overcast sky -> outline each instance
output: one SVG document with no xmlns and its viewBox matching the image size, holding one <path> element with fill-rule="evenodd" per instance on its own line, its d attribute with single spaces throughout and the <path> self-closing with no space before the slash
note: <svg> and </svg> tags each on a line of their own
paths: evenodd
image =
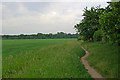
<svg viewBox="0 0 120 80">
<path fill-rule="evenodd" d="M 62 32 L 71 33 L 75 33 L 77 32 L 73 29 L 75 24 L 79 22 L 82 18 L 83 10 L 86 6 L 89 8 L 93 6 L 96 6 L 101 5 L 101 7 L 105 7 L 109 4 L 106 3 L 106 1 L 98 2 L 100 1 L 92 2 L 9 2 L 5 1 L 7 2 L 3 2 L 1 6 L 2 6 L 2 34 L 20 34 L 25 33 L 23 34 L 41 33 L 54 33 L 62 31 Z"/>
</svg>

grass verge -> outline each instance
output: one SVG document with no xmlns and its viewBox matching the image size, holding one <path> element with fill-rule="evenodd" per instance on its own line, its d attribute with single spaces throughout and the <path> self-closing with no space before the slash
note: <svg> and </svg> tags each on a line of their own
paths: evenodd
<svg viewBox="0 0 120 80">
<path fill-rule="evenodd" d="M 103 77 L 108 78 L 118 78 L 118 52 L 119 54 L 118 49 L 120 47 L 115 44 L 107 43 L 103 43 L 105 44 L 98 42 L 93 42 L 95 43 L 91 42 L 82 42 L 82 46 L 90 53 L 87 59 L 91 66 L 95 68 Z"/>
</svg>

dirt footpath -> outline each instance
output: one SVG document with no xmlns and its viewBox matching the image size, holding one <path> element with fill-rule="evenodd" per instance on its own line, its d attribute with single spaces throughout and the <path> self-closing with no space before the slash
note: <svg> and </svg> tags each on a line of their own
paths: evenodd
<svg viewBox="0 0 120 80">
<path fill-rule="evenodd" d="M 105 80 L 95 69 L 91 67 L 86 59 L 87 58 L 89 54 L 88 51 L 86 51 L 82 46 L 82 50 L 83 48 L 86 53 L 81 59 L 81 60 L 85 67 L 88 71 L 88 72 L 92 77 L 93 78 L 96 80 L 101 80 Z M 101 78 L 102 79 L 100 79 L 100 78 Z"/>
</svg>

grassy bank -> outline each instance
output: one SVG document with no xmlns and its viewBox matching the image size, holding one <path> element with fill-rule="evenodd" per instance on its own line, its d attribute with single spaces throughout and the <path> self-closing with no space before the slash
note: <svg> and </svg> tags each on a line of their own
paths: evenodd
<svg viewBox="0 0 120 80">
<path fill-rule="evenodd" d="M 116 44 L 112 44 L 108 43 L 104 44 L 99 42 L 93 42 L 95 43 L 91 42 L 82 42 L 82 46 L 87 49 L 89 53 L 90 53 L 87 59 L 91 66 L 93 66 L 103 77 L 108 78 L 117 78 L 118 76 L 118 48 L 119 48 Z"/>
<path fill-rule="evenodd" d="M 87 73 L 87 71 L 84 67 L 80 60 L 81 57 L 85 54 L 84 50 L 81 49 L 80 44 L 79 42 L 72 40 L 68 40 L 64 41 L 64 40 L 60 42 L 60 41 L 53 40 L 52 39 L 50 43 L 49 40 L 43 41 L 32 42 L 28 44 L 29 40 L 25 42 L 23 41 L 18 41 L 22 43 L 17 43 L 17 41 L 15 46 L 14 42 L 12 45 L 9 41 L 8 40 L 8 44 L 4 42 L 3 43 L 3 49 L 5 53 L 3 53 L 3 69 L 2 67 L 3 72 L 2 74 L 4 78 L 88 78 L 92 77 Z M 21 45 L 20 48 L 21 46 L 20 50 L 23 50 L 23 52 L 19 52 L 18 46 L 17 45 Z M 33 43 L 36 43 L 34 44 L 36 48 L 37 49 L 32 48 Z M 47 44 L 50 46 L 45 46 L 41 47 L 43 43 L 43 45 Z M 54 43 L 57 42 L 56 44 L 50 45 L 50 44 Z M 11 47 L 8 48 L 9 45 L 11 44 L 12 48 Z M 7 50 L 7 49 L 12 50 L 10 51 Z M 49 44 L 47 43 L 48 41 L 49 43 Z M 13 52 L 12 54 L 11 51 Z M 23 46 L 25 47 L 22 47 Z M 16 50 L 18 51 L 15 51 Z"/>
</svg>

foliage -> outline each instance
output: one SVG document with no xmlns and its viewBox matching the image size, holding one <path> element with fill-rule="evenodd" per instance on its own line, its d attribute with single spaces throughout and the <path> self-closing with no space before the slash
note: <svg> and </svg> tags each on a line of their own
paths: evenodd
<svg viewBox="0 0 120 80">
<path fill-rule="evenodd" d="M 78 31 L 80 35 L 84 36 L 85 40 L 88 40 L 89 38 L 93 38 L 93 35 L 98 33 L 94 33 L 98 30 L 102 30 L 104 35 L 104 39 L 108 42 L 111 41 L 119 44 L 120 46 L 120 1 L 118 2 L 110 2 L 108 6 L 104 9 L 105 8 L 100 8 L 100 6 L 96 7 L 97 8 L 91 7 L 90 11 L 89 9 L 88 11 L 87 6 L 84 10 L 83 17 L 84 15 L 84 17 L 79 24 L 77 24 L 74 26 L 77 31 Z M 99 39 L 95 39 L 98 41 L 99 41 Z"/>
<path fill-rule="evenodd" d="M 78 31 L 80 35 L 84 36 L 85 40 L 90 39 L 88 38 L 93 38 L 93 36 L 94 32 L 98 30 L 100 27 L 98 20 L 99 20 L 99 16 L 103 13 L 104 9 L 103 8 L 99 8 L 101 7 L 99 6 L 95 7 L 91 7 L 91 8 L 89 11 L 86 6 L 86 8 L 84 8 L 84 12 L 83 15 L 84 17 L 80 23 L 75 25 L 74 27 L 76 27 L 74 28 L 78 30 L 76 31 Z"/>
<path fill-rule="evenodd" d="M 80 36 L 76 39 L 79 40 L 84 40 L 84 36 Z"/>
<path fill-rule="evenodd" d="M 40 33 L 28 35 L 23 34 L 17 35 L 4 35 L 3 34 L 2 39 L 55 39 L 68 38 L 77 38 L 78 37 L 78 33 L 74 34 L 69 33 L 67 34 L 68 33 L 59 32 L 56 34 L 51 34 L 53 33 L 45 34 Z"/>
<path fill-rule="evenodd" d="M 96 41 L 101 41 L 102 39 L 103 34 L 102 30 L 98 30 L 97 32 L 96 30 L 93 36 L 93 39 Z"/>
<path fill-rule="evenodd" d="M 120 44 L 120 2 L 111 2 L 106 8 L 105 12 L 103 12 L 105 13 L 101 15 L 100 18 L 99 22 L 101 26 L 101 28 L 108 39 L 114 42 L 116 42 Z"/>
</svg>

